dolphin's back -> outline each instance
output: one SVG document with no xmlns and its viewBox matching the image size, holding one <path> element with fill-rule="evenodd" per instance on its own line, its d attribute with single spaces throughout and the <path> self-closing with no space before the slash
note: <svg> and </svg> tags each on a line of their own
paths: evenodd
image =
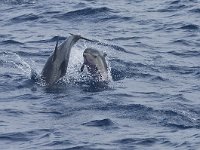
<svg viewBox="0 0 200 150">
<path fill-rule="evenodd" d="M 43 79 L 46 83 L 47 84 L 51 85 L 52 84 L 58 80 L 60 78 L 58 68 L 57 68 L 55 63 L 52 62 L 53 56 L 52 54 L 48 59 L 42 71 L 42 76 L 41 74 L 42 81 Z"/>
</svg>

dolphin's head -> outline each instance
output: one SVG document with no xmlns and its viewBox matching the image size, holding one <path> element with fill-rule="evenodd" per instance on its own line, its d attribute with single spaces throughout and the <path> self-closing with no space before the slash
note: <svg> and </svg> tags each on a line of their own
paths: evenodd
<svg viewBox="0 0 200 150">
<path fill-rule="evenodd" d="M 95 49 L 91 48 L 87 48 L 87 50 L 86 48 L 83 54 L 84 60 L 84 62 L 81 68 L 81 71 L 83 71 L 85 64 L 87 67 L 88 71 L 92 74 L 100 74 L 101 78 L 107 80 L 107 74 L 108 76 L 107 68 L 107 64 L 105 58 L 106 54 Z"/>
<path fill-rule="evenodd" d="M 98 65 L 99 58 L 100 60 L 103 56 L 104 58 L 103 54 L 96 50 L 91 48 L 87 48 L 87 50 L 86 48 L 83 54 L 84 60 L 84 62 L 85 64 L 91 66 L 96 66 L 97 63 Z"/>
</svg>

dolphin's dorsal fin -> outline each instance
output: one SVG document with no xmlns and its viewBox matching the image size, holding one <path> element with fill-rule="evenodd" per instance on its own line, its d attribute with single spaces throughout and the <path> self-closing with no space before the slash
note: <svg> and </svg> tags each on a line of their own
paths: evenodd
<svg viewBox="0 0 200 150">
<path fill-rule="evenodd" d="M 81 67 L 81 72 L 83 72 L 85 64 L 83 63 Z"/>
<path fill-rule="evenodd" d="M 53 56 L 52 61 L 55 61 L 58 48 L 58 38 L 57 40 L 54 52 Z"/>
</svg>

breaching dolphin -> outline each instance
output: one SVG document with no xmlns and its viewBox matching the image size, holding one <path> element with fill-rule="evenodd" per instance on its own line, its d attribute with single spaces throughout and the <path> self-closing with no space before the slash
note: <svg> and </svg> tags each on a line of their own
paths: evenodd
<svg viewBox="0 0 200 150">
<path fill-rule="evenodd" d="M 58 41 L 57 41 L 54 52 L 51 54 L 46 63 L 41 73 L 41 79 L 44 80 L 46 85 L 51 85 L 55 83 L 62 77 L 65 75 L 67 70 L 69 59 L 72 46 L 80 39 L 84 39 L 90 41 L 92 40 L 90 40 L 85 38 L 80 36 L 81 35 L 75 35 L 71 34 L 59 47 L 58 45 Z"/>
<path fill-rule="evenodd" d="M 92 48 L 86 48 L 83 54 L 84 60 L 84 61 L 81 67 L 81 73 L 84 69 L 85 64 L 87 67 L 88 72 L 92 75 L 90 76 L 98 77 L 96 78 L 100 81 L 107 81 L 109 80 L 108 73 L 108 65 L 107 65 L 105 57 L 106 57 L 106 53 L 104 53 Z"/>
</svg>

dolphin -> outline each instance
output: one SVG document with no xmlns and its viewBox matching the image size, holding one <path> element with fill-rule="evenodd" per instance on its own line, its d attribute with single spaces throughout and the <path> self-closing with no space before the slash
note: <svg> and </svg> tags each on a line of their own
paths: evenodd
<svg viewBox="0 0 200 150">
<path fill-rule="evenodd" d="M 78 35 L 70 34 L 70 35 L 59 47 L 58 44 L 58 39 L 55 48 L 55 49 L 46 62 L 43 69 L 41 73 L 41 79 L 46 82 L 44 83 L 47 85 L 52 85 L 55 83 L 66 74 L 67 69 L 70 55 L 71 49 L 74 44 L 80 39 L 84 39 L 90 41 L 92 40 L 90 40 L 85 38 Z"/>
<path fill-rule="evenodd" d="M 83 54 L 84 60 L 84 61 L 81 67 L 81 73 L 84 69 L 84 66 L 87 66 L 87 69 L 90 74 L 94 77 L 98 77 L 96 78 L 100 81 L 107 81 L 109 80 L 108 73 L 108 66 L 106 62 L 106 60 L 105 58 L 107 54 L 99 51 L 95 49 L 91 48 L 86 48 Z"/>
</svg>

